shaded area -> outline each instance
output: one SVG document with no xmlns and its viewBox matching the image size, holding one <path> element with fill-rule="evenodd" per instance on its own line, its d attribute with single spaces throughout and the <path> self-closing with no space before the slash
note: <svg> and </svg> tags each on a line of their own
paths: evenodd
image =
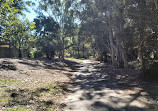
<svg viewBox="0 0 158 111">
<path fill-rule="evenodd" d="M 2 61 L 0 64 L 0 69 L 9 70 L 17 70 L 16 66 L 14 65 L 15 64 L 9 61 Z"/>
<path fill-rule="evenodd" d="M 126 70 L 124 69 L 118 69 L 114 68 L 110 65 L 104 64 L 106 65 L 101 65 L 98 63 L 84 63 L 84 68 L 80 68 L 73 79 L 74 81 L 71 85 L 76 89 L 72 90 L 72 98 L 71 95 L 68 103 L 66 107 L 73 111 L 77 106 L 77 104 L 82 106 L 78 107 L 78 108 L 83 107 L 85 107 L 84 111 L 138 111 L 158 110 L 158 103 L 157 105 L 158 97 L 158 86 L 156 83 L 152 83 L 144 80 L 141 76 L 139 72 L 131 69 Z"/>
<path fill-rule="evenodd" d="M 63 68 L 67 67 L 71 69 L 72 71 L 72 72 L 77 70 L 80 66 L 79 67 L 80 64 L 74 61 L 66 60 L 62 60 L 62 61 L 59 59 L 51 59 L 53 60 L 45 59 L 37 59 L 37 60 L 33 59 L 34 60 L 30 59 L 32 62 L 28 62 L 28 60 L 24 60 L 19 62 L 20 64 L 29 65 L 27 66 L 38 68 L 38 67 L 46 69 L 51 69 L 60 70 L 64 71 L 65 69 Z M 39 64 L 38 60 L 39 60 L 42 61 L 43 64 Z"/>
<path fill-rule="evenodd" d="M 136 107 L 132 106 L 134 107 L 122 108 L 114 108 L 102 102 L 98 101 L 97 101 L 92 104 L 92 108 L 90 110 L 94 111 L 98 110 L 96 111 L 145 111 L 143 110 L 145 109 Z"/>
<path fill-rule="evenodd" d="M 63 60 L 63 61 L 68 67 L 72 69 L 72 71 L 76 71 L 77 69 L 81 67 L 82 66 L 78 63 L 74 61 L 67 60 Z"/>
</svg>

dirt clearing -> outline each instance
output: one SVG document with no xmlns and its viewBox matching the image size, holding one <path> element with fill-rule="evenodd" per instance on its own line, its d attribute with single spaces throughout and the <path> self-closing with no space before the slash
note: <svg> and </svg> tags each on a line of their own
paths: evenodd
<svg viewBox="0 0 158 111">
<path fill-rule="evenodd" d="M 32 111 L 46 111 L 61 110 L 62 105 L 61 107 L 60 103 L 64 100 L 65 96 L 67 93 L 66 91 L 67 83 L 70 82 L 69 76 L 71 75 L 71 71 L 75 68 L 75 62 L 68 61 L 61 62 L 58 60 L 50 60 L 42 59 L 38 60 L 30 59 L 0 59 L 0 109 L 5 111 L 14 111 L 12 110 L 21 111 L 29 110 Z"/>
</svg>

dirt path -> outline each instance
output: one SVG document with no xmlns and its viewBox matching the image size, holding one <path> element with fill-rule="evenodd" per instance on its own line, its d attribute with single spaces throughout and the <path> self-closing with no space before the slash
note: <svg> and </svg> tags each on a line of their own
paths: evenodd
<svg viewBox="0 0 158 111">
<path fill-rule="evenodd" d="M 104 70 L 103 72 L 96 68 L 97 64 L 96 64 L 89 60 L 83 60 L 82 65 L 78 70 L 74 71 L 74 74 L 72 78 L 75 80 L 72 85 L 72 91 L 71 93 L 66 100 L 66 106 L 64 110 L 65 111 L 157 111 L 158 109 L 158 96 L 157 94 L 158 90 L 158 86 L 156 85 L 153 87 L 149 86 L 149 84 L 145 84 L 144 86 L 140 86 L 145 83 L 137 82 L 136 80 L 137 78 L 129 80 L 128 79 L 128 75 L 121 75 L 119 71 L 114 69 L 113 69 L 112 73 L 110 72 L 112 69 L 107 67 L 107 69 L 104 73 Z M 129 81 L 124 81 L 127 80 Z"/>
</svg>

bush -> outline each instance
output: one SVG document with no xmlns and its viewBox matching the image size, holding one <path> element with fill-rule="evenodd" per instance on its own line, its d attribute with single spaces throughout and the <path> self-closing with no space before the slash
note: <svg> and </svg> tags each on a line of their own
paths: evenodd
<svg viewBox="0 0 158 111">
<path fill-rule="evenodd" d="M 144 73 L 146 78 L 152 81 L 154 80 L 155 82 L 155 80 L 158 81 L 158 62 L 153 62 L 155 63 L 150 64 L 146 69 Z"/>
<path fill-rule="evenodd" d="M 39 50 L 34 53 L 34 58 L 41 58 L 43 55 L 41 51 Z"/>
<path fill-rule="evenodd" d="M 36 54 L 37 50 L 36 48 L 30 48 L 29 55 L 30 58 L 34 58 L 35 56 L 35 52 Z"/>
</svg>

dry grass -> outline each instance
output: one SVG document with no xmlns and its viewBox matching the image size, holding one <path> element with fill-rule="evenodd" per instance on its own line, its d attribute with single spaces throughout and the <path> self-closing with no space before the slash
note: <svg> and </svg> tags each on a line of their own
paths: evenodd
<svg viewBox="0 0 158 111">
<path fill-rule="evenodd" d="M 46 111 L 61 110 L 61 106 L 60 105 L 62 101 L 60 100 L 64 100 L 66 94 L 66 90 L 67 84 L 70 80 L 67 74 L 71 74 L 71 70 L 72 70 L 69 64 L 55 60 L 49 60 L 43 59 L 39 60 L 29 59 L 0 59 L 0 87 L 1 85 L 0 92 L 0 109 L 6 111 Z"/>
</svg>

